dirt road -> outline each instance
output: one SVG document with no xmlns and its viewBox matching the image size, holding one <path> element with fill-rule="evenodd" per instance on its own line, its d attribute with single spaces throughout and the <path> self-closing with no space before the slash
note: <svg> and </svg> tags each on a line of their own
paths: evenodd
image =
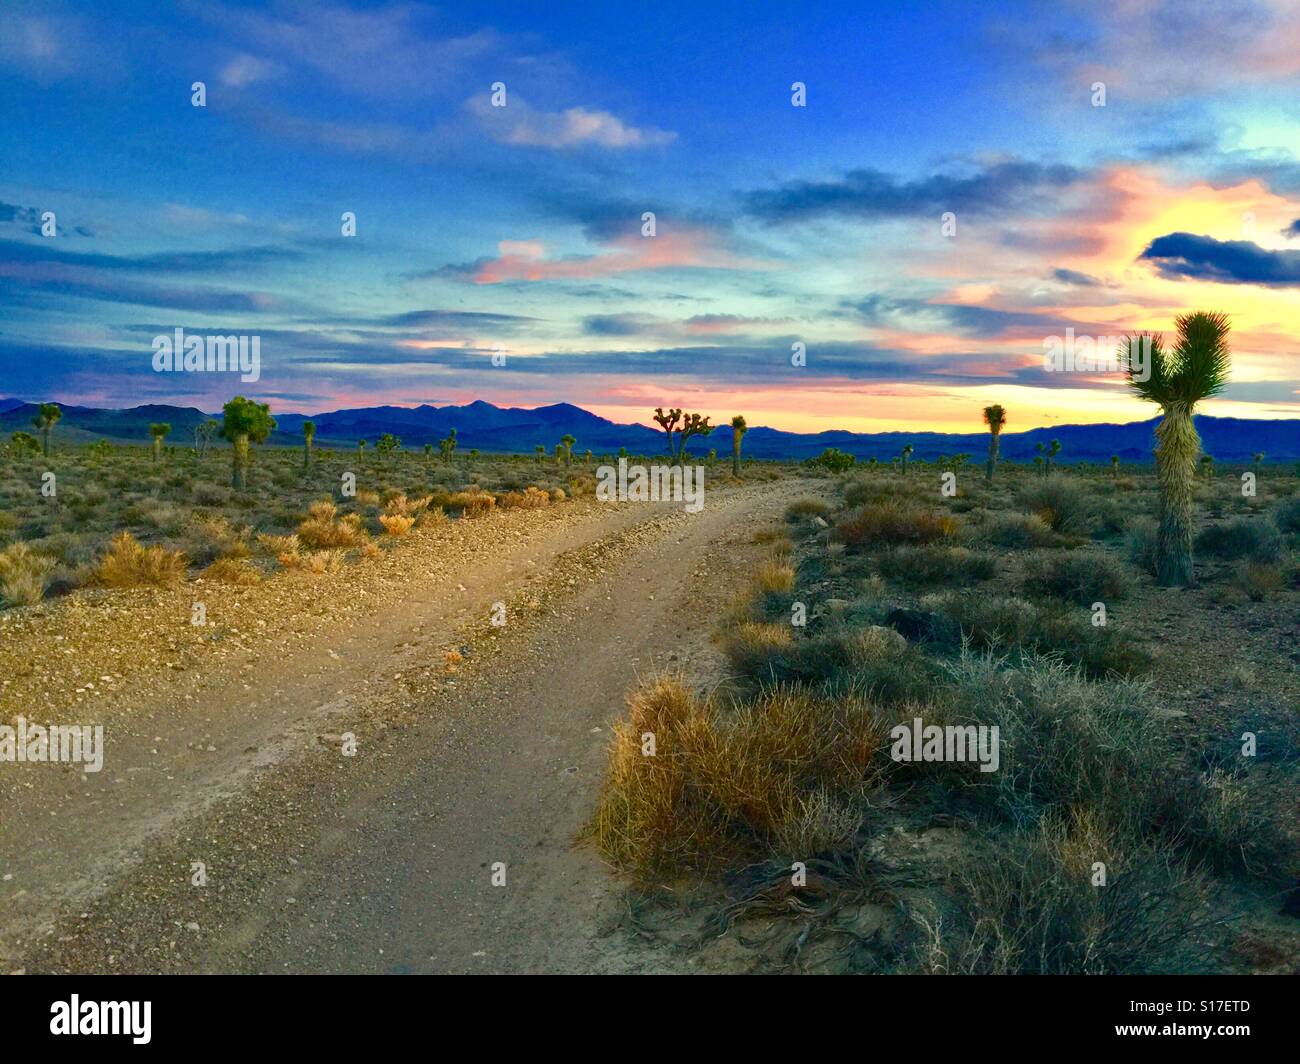
<svg viewBox="0 0 1300 1064">
<path fill-rule="evenodd" d="M 7 766 L 0 848 L 0 949 L 10 971 L 289 971 L 442 972 L 675 970 L 686 962 L 640 946 L 619 930 L 620 886 L 592 854 L 571 844 L 595 799 L 611 722 L 637 676 L 676 667 L 696 681 L 717 670 L 707 637 L 718 612 L 760 553 L 749 536 L 811 485 L 785 481 L 713 493 L 699 515 L 668 506 L 573 504 L 533 513 L 499 515 L 441 532 L 442 541 L 411 544 L 385 558 L 381 572 L 350 574 L 346 589 L 324 584 L 273 614 L 239 656 L 206 658 L 197 650 L 180 675 L 159 687 L 153 668 L 122 678 L 98 711 L 109 722 L 106 767 L 96 778 L 69 767 Z M 307 603 L 359 591 L 342 617 L 327 608 L 306 624 Z M 149 603 L 150 616 L 186 605 L 191 591 L 175 603 Z M 504 605 L 504 626 L 489 623 L 495 603 Z"/>
</svg>

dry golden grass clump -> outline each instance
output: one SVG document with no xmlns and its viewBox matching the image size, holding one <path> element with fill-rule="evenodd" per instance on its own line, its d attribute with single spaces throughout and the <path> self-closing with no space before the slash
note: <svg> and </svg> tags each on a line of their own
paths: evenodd
<svg viewBox="0 0 1300 1064">
<path fill-rule="evenodd" d="M 510 491 L 497 496 L 497 507 L 502 508 L 536 509 L 542 508 L 550 504 L 550 497 L 547 492 L 530 485 L 521 492 L 517 491 Z"/>
<path fill-rule="evenodd" d="M 377 518 L 387 534 L 397 537 L 405 536 L 415 524 L 416 518 L 399 514 L 382 514 Z"/>
<path fill-rule="evenodd" d="M 284 554 L 297 554 L 300 546 L 300 540 L 296 534 L 283 535 L 258 534 L 257 539 L 258 544 L 269 553 L 278 556 Z"/>
<path fill-rule="evenodd" d="M 431 497 L 431 501 L 444 510 L 460 511 L 462 517 L 469 518 L 481 516 L 491 511 L 496 505 L 496 497 L 475 485 L 466 490 L 452 493 L 440 492 Z"/>
<path fill-rule="evenodd" d="M 795 572 L 793 567 L 776 560 L 769 560 L 760 564 L 755 576 L 755 583 L 760 593 L 785 593 L 790 591 L 794 588 Z"/>
<path fill-rule="evenodd" d="M 144 547 L 126 530 L 116 535 L 95 570 L 95 580 L 103 586 L 119 588 L 142 586 L 169 586 L 179 583 L 186 573 L 187 561 L 183 552 L 168 550 L 161 546 Z"/>
<path fill-rule="evenodd" d="M 247 526 L 237 528 L 223 515 L 196 515 L 191 518 L 190 524 L 201 544 L 221 557 L 246 558 L 251 552 L 248 542 L 251 530 Z"/>
<path fill-rule="evenodd" d="M 262 573 L 242 558 L 223 557 L 218 559 L 201 572 L 201 577 L 206 580 L 238 586 L 254 586 L 262 582 Z"/>
<path fill-rule="evenodd" d="M 807 858 L 824 849 L 845 844 L 855 835 L 861 818 L 854 804 L 877 779 L 876 761 L 885 730 L 867 703 L 853 698 L 824 699 L 793 690 L 770 690 L 748 705 L 728 711 L 688 691 L 678 679 L 659 679 L 632 694 L 629 718 L 615 726 L 608 773 L 588 832 L 606 858 L 616 866 L 642 878 L 704 870 L 725 860 L 768 854 L 773 848 Z"/>
<path fill-rule="evenodd" d="M 341 549 L 323 549 L 304 553 L 284 554 L 279 557 L 279 561 L 287 569 L 305 573 L 311 575 L 335 575 L 342 571 L 345 563 L 346 552 Z"/>
<path fill-rule="evenodd" d="M 836 525 L 836 536 L 851 549 L 863 549 L 878 544 L 921 544 L 952 540 L 959 530 L 959 519 L 950 515 L 938 515 L 890 500 L 878 503 L 868 504 Z"/>
<path fill-rule="evenodd" d="M 9 606 L 34 605 L 42 600 L 47 578 L 55 564 L 53 559 L 32 549 L 26 544 L 19 542 L 0 551 L 0 599 Z"/>
<path fill-rule="evenodd" d="M 795 522 L 814 517 L 825 517 L 830 511 L 830 506 L 818 498 L 806 497 L 797 500 L 788 505 L 784 515 L 786 520 Z"/>
<path fill-rule="evenodd" d="M 367 541 L 368 535 L 362 525 L 362 520 L 359 514 L 347 514 L 336 518 L 337 508 L 333 502 L 327 499 L 314 503 L 309 507 L 308 516 L 298 527 L 297 536 L 302 546 L 319 550 L 357 548 Z"/>
<path fill-rule="evenodd" d="M 403 493 L 397 493 L 390 497 L 385 506 L 385 514 L 394 516 L 409 517 L 414 520 L 424 513 L 433 500 L 431 495 L 410 499 Z"/>
</svg>

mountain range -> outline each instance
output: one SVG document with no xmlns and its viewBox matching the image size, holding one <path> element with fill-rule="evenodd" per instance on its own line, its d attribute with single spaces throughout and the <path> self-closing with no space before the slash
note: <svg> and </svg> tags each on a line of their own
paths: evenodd
<svg viewBox="0 0 1300 1064">
<path fill-rule="evenodd" d="M 340 410 L 308 416 L 294 413 L 276 414 L 277 428 L 267 443 L 285 446 L 300 444 L 302 423 L 310 418 L 317 425 L 316 442 L 319 447 L 353 447 L 362 438 L 372 443 L 385 431 L 396 435 L 407 450 L 435 444 L 455 427 L 460 451 L 532 454 L 537 444 L 550 450 L 566 432 L 576 438 L 575 452 L 612 453 L 625 446 L 630 454 L 666 454 L 664 432 L 641 425 L 618 424 L 566 402 L 532 409 L 502 408 L 481 400 L 461 406 L 385 406 Z M 910 442 L 916 456 L 927 460 L 964 452 L 977 459 L 987 452 L 988 433 L 891 432 L 859 433 L 836 430 L 806 434 L 755 426 L 744 436 L 743 453 L 751 458 L 801 460 L 832 446 L 859 458 L 888 461 Z M 1015 461 L 1033 460 L 1038 443 L 1061 442 L 1060 462 L 1108 462 L 1112 454 L 1127 462 L 1149 462 L 1154 444 L 1153 431 L 1159 418 L 1123 424 L 1060 425 L 1002 434 L 1002 457 Z M 64 416 L 54 431 L 56 438 L 81 443 L 98 439 L 147 445 L 149 423 L 166 422 L 173 426 L 169 444 L 189 445 L 195 425 L 219 416 L 188 407 L 155 404 L 122 409 L 102 409 L 60 404 Z M 1207 453 L 1224 462 L 1249 462 L 1254 453 L 1263 451 L 1269 461 L 1300 460 L 1300 420 L 1254 420 L 1198 415 L 1195 420 Z M 0 399 L 0 435 L 20 430 L 31 432 L 37 405 L 14 399 Z M 699 456 L 715 447 L 721 456 L 731 452 L 731 430 L 723 424 L 709 437 L 691 439 L 688 451 Z"/>
</svg>

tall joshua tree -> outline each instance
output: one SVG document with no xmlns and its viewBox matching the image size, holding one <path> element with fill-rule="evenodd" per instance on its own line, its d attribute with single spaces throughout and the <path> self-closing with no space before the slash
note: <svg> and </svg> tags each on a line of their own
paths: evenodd
<svg viewBox="0 0 1300 1064">
<path fill-rule="evenodd" d="M 62 418 L 62 412 L 56 403 L 40 403 L 38 409 L 38 414 L 32 418 L 32 425 L 40 431 L 42 440 L 42 453 L 47 458 L 50 453 L 50 435 L 53 427 Z"/>
<path fill-rule="evenodd" d="M 316 429 L 315 423 L 311 420 L 305 420 L 302 425 L 302 430 L 304 438 L 304 468 L 308 468 L 311 466 L 313 442 Z"/>
<path fill-rule="evenodd" d="M 234 455 L 233 459 L 232 486 L 243 491 L 247 485 L 247 474 L 250 457 L 250 443 L 263 443 L 275 427 L 275 421 L 270 415 L 268 404 L 260 404 L 241 396 L 237 396 L 223 406 L 222 436 L 233 444 Z"/>
<path fill-rule="evenodd" d="M 171 431 L 172 427 L 170 423 L 151 423 L 149 427 L 149 432 L 153 441 L 153 457 L 155 462 L 159 462 L 161 458 L 163 440 Z"/>
<path fill-rule="evenodd" d="M 1062 451 L 1062 445 L 1058 439 L 1052 439 L 1049 444 L 1046 456 L 1046 472 L 1050 474 L 1054 468 L 1056 456 Z"/>
<path fill-rule="evenodd" d="M 733 476 L 740 477 L 740 472 L 741 441 L 744 434 L 749 430 L 745 418 L 739 414 L 732 418 L 730 423 L 733 433 Z"/>
<path fill-rule="evenodd" d="M 561 437 L 560 443 L 564 446 L 564 463 L 566 467 L 571 466 L 572 454 L 572 448 L 577 442 L 575 437 L 567 433 Z"/>
<path fill-rule="evenodd" d="M 1006 423 L 1006 411 L 999 403 L 984 407 L 983 414 L 984 423 L 988 426 L 990 433 L 990 440 L 988 457 L 986 465 L 986 480 L 988 484 L 992 482 L 999 458 L 1000 436 L 1002 430 Z"/>
<path fill-rule="evenodd" d="M 1227 338 L 1231 326 L 1227 314 L 1199 311 L 1175 318 L 1176 340 L 1172 351 L 1166 351 L 1160 334 L 1128 337 L 1125 348 L 1128 383 L 1140 398 L 1160 405 L 1163 416 L 1155 431 L 1157 444 L 1155 452 L 1159 497 L 1159 525 L 1156 548 L 1156 577 L 1162 586 L 1187 586 L 1193 582 L 1193 510 L 1195 470 L 1201 443 L 1192 418 L 1197 403 L 1220 392 L 1227 383 L 1231 360 Z M 1149 362 L 1137 356 L 1142 344 L 1149 344 Z M 1149 364 L 1149 374 L 1139 371 Z"/>
</svg>

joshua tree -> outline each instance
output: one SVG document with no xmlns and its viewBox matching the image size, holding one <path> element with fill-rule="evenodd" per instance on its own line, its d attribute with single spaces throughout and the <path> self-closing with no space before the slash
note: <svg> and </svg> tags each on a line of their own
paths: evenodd
<svg viewBox="0 0 1300 1064">
<path fill-rule="evenodd" d="M 426 466 L 430 464 L 433 447 L 432 443 L 426 442 L 423 446 L 423 450 L 426 460 Z"/>
<path fill-rule="evenodd" d="M 983 408 L 983 418 L 990 431 L 990 440 L 988 457 L 986 467 L 986 480 L 988 484 L 992 482 L 999 457 L 1000 434 L 1006 422 L 1006 410 L 999 404 L 994 404 Z"/>
<path fill-rule="evenodd" d="M 1112 455 L 1110 459 L 1111 468 L 1113 477 L 1118 478 L 1120 460 L 1118 455 Z"/>
<path fill-rule="evenodd" d="M 536 460 L 539 464 L 544 460 L 545 452 L 545 446 L 540 444 L 535 446 Z"/>
<path fill-rule="evenodd" d="M 196 451 L 200 458 L 204 457 L 212 442 L 219 432 L 220 425 L 215 419 L 207 419 L 196 424 L 193 431 Z"/>
<path fill-rule="evenodd" d="M 1056 439 L 1052 439 L 1049 444 L 1046 457 L 1046 472 L 1050 473 L 1054 466 L 1054 458 L 1061 452 L 1062 448 L 1060 441 Z"/>
<path fill-rule="evenodd" d="M 478 458 L 480 453 L 479 449 L 471 449 L 469 452 L 469 458 L 473 460 Z"/>
<path fill-rule="evenodd" d="M 717 453 L 716 448 L 711 448 L 707 453 L 706 461 L 711 468 L 716 463 L 717 457 Z"/>
<path fill-rule="evenodd" d="M 744 434 L 749 430 L 745 418 L 739 414 L 732 418 L 730 423 L 733 433 L 733 476 L 740 477 L 740 472 L 741 441 Z"/>
<path fill-rule="evenodd" d="M 557 468 L 561 465 L 565 454 L 565 448 L 563 443 L 556 443 L 554 451 L 554 457 Z"/>
<path fill-rule="evenodd" d="M 1258 481 L 1262 464 L 1266 456 L 1266 452 L 1257 452 L 1252 455 L 1253 470 Z"/>
<path fill-rule="evenodd" d="M 914 451 L 913 445 L 909 444 L 904 446 L 900 454 L 901 462 L 901 470 L 903 474 L 907 474 L 908 462 Z"/>
<path fill-rule="evenodd" d="M 41 446 L 39 441 L 32 435 L 23 431 L 15 431 L 11 437 L 10 449 L 19 457 L 26 455 L 33 456 L 41 453 Z"/>
<path fill-rule="evenodd" d="M 1212 479 L 1214 474 L 1214 457 L 1208 454 L 1203 454 L 1200 459 L 1200 466 L 1203 476 L 1208 480 Z"/>
<path fill-rule="evenodd" d="M 358 459 L 360 460 L 364 457 L 364 453 L 368 442 L 364 439 L 360 439 L 357 444 L 358 450 Z"/>
<path fill-rule="evenodd" d="M 32 418 L 32 424 L 41 434 L 43 456 L 48 457 L 50 453 L 50 434 L 53 427 L 62 418 L 62 412 L 56 403 L 40 403 L 38 409 L 38 414 Z"/>
<path fill-rule="evenodd" d="M 618 457 L 623 458 L 628 458 L 628 452 L 626 447 L 620 447 L 618 450 Z"/>
<path fill-rule="evenodd" d="M 877 458 L 873 456 L 869 458 L 867 463 L 871 470 L 875 470 L 879 464 Z"/>
<path fill-rule="evenodd" d="M 1162 586 L 1187 586 L 1193 582 L 1193 508 L 1195 467 L 1201 444 L 1192 418 L 1197 403 L 1220 392 L 1227 383 L 1231 358 L 1227 340 L 1231 322 L 1226 314 L 1198 311 L 1175 318 L 1177 336 L 1172 352 L 1165 352 L 1160 334 L 1128 337 L 1125 350 L 1128 383 L 1139 397 L 1159 405 L 1164 416 L 1156 429 L 1156 467 L 1159 490 L 1159 526 L 1156 548 L 1156 577 Z M 1139 345 L 1149 345 L 1149 373 L 1137 372 L 1146 362 L 1138 357 Z"/>
<path fill-rule="evenodd" d="M 566 467 L 571 466 L 572 453 L 572 449 L 577 439 L 570 434 L 566 433 L 561 439 L 560 442 L 564 450 L 564 463 Z"/>
<path fill-rule="evenodd" d="M 453 427 L 449 429 L 449 435 L 439 441 L 439 448 L 440 456 L 444 462 L 450 462 L 457 445 L 457 430 Z"/>
<path fill-rule="evenodd" d="M 584 464 L 589 467 L 592 461 L 593 453 L 590 449 L 587 449 L 584 454 Z"/>
<path fill-rule="evenodd" d="M 653 419 L 666 433 L 670 457 L 675 461 L 677 457 L 674 439 L 674 432 L 684 412 L 679 408 L 671 408 L 666 414 L 663 408 L 656 408 Z"/>
<path fill-rule="evenodd" d="M 375 447 L 376 454 L 382 458 L 385 459 L 401 447 L 401 439 L 390 433 L 383 433 L 376 442 Z"/>
<path fill-rule="evenodd" d="M 309 468 L 311 464 L 313 442 L 316 431 L 316 427 L 313 421 L 309 420 L 305 420 L 302 425 L 302 430 L 304 437 L 304 468 Z"/>
<path fill-rule="evenodd" d="M 1035 444 L 1035 450 L 1037 453 L 1034 462 L 1040 474 L 1044 473 L 1046 468 L 1045 445 L 1040 442 Z"/>
<path fill-rule="evenodd" d="M 151 423 L 149 427 L 149 432 L 153 440 L 153 453 L 154 461 L 157 462 L 161 460 L 162 452 L 162 444 L 165 437 L 171 432 L 172 426 L 168 423 Z"/>
<path fill-rule="evenodd" d="M 260 404 L 241 396 L 236 396 L 223 407 L 222 436 L 233 443 L 233 462 L 232 485 L 240 491 L 247 487 L 247 476 L 250 454 L 250 443 L 263 443 L 276 426 L 266 404 Z"/>
</svg>

